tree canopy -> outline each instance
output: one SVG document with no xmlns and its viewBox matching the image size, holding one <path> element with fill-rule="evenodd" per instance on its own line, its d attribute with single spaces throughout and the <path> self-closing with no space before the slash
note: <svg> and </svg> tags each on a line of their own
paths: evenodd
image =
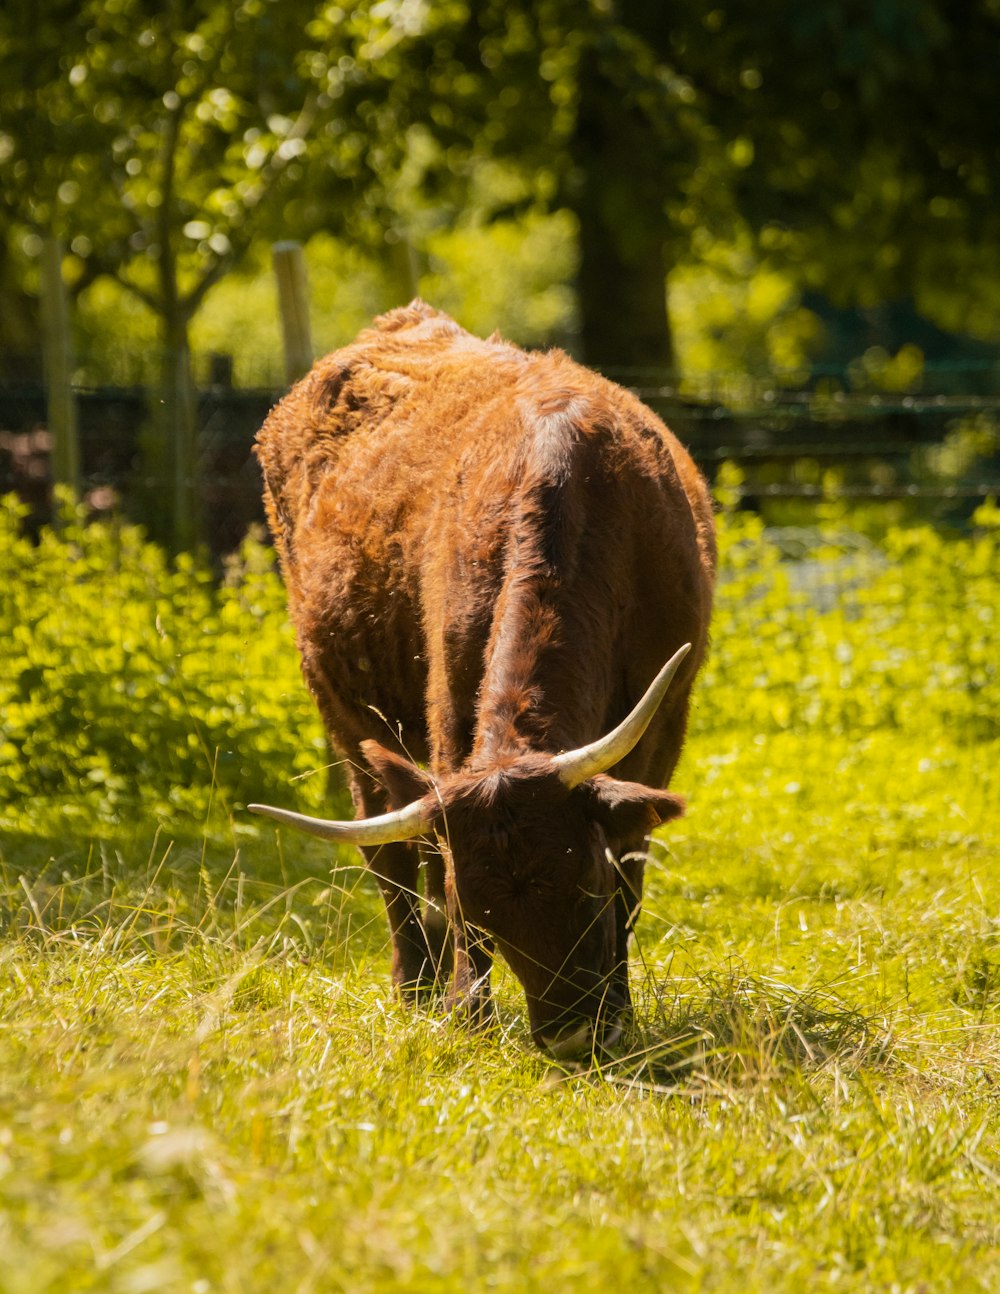
<svg viewBox="0 0 1000 1294">
<path fill-rule="evenodd" d="M 313 0 L 83 0 L 43 0 L 38 6 L 8 8 L 0 19 L 1 205 L 6 220 L 65 235 L 80 281 L 110 273 L 164 316 L 191 316 L 205 294 L 263 231 L 305 235 L 333 228 L 375 241 L 405 234 L 404 192 L 444 221 L 463 207 L 483 158 L 507 158 L 523 175 L 516 203 L 570 208 L 579 218 L 582 348 L 602 362 L 665 362 L 665 311 L 648 284 L 695 249 L 699 231 L 749 226 L 765 254 L 795 265 L 809 284 L 840 300 L 912 295 L 921 281 L 950 279 L 969 248 L 994 279 L 1000 235 L 1000 148 L 993 125 L 1000 18 L 998 0 L 820 0 L 804 8 L 782 0 L 728 0 L 714 9 L 685 0 L 665 10 L 654 0 L 364 0 L 349 5 Z"/>
<path fill-rule="evenodd" d="M 904 297 L 986 337 L 1000 330 L 1000 144 L 995 129 L 1000 41 L 1000 0 L 814 0 L 720 0 L 716 8 L 685 0 L 665 8 L 656 0 L 85 0 L 41 0 L 0 10 L 0 218 L 10 238 L 0 266 L 0 294 L 20 273 L 16 248 L 42 235 L 59 235 L 69 249 L 67 275 L 77 290 L 106 275 L 149 306 L 158 317 L 163 354 L 164 444 L 172 445 L 178 483 L 191 461 L 187 329 L 208 293 L 260 239 L 336 232 L 385 252 L 430 240 L 478 201 L 484 219 L 542 210 L 571 212 L 578 245 L 576 287 L 582 356 L 602 366 L 669 366 L 675 361 L 664 285 L 672 269 L 699 261 L 713 240 L 751 241 L 757 258 L 838 305 Z M 499 161 L 506 179 L 484 199 L 479 177 Z"/>
</svg>

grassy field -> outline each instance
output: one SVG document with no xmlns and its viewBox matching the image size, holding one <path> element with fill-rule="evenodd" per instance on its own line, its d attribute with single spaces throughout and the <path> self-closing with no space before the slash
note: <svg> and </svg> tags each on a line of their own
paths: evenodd
<svg viewBox="0 0 1000 1294">
<path fill-rule="evenodd" d="M 322 801 L 322 742 L 298 677 L 278 584 L 265 551 L 250 544 L 218 588 L 195 562 L 171 567 L 134 532 L 66 527 L 34 551 L 21 544 L 8 509 L 0 626 L 9 649 L 0 676 L 0 1289 L 6 1294 L 76 1291 L 422 1291 L 634 1288 L 677 1291 L 994 1290 L 1000 1287 L 1000 757 L 996 527 L 956 542 L 923 530 L 892 533 L 876 548 L 828 530 L 798 563 L 754 522 L 729 519 L 715 645 L 676 786 L 689 796 L 689 814 L 655 841 L 633 970 L 636 1023 L 620 1056 L 584 1073 L 554 1067 L 531 1047 L 518 984 L 499 974 L 500 1028 L 478 1036 L 430 1013 L 409 1014 L 391 999 L 381 903 L 357 859 L 249 819 L 242 805 L 264 795 L 308 807 Z"/>
</svg>

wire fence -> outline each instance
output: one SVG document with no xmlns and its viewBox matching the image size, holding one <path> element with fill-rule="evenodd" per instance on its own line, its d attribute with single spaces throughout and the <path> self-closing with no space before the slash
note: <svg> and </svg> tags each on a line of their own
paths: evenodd
<svg viewBox="0 0 1000 1294">
<path fill-rule="evenodd" d="M 785 501 L 805 505 L 826 499 L 879 502 L 899 501 L 934 518 L 961 522 L 981 499 L 1000 493 L 1000 394 L 991 392 L 887 394 L 883 392 L 804 391 L 761 386 L 756 399 L 738 407 L 686 395 L 662 375 L 634 373 L 631 387 L 676 433 L 711 480 L 725 463 L 738 466 L 744 506 L 763 508 Z M 276 388 L 238 389 L 221 380 L 198 390 L 196 486 L 200 498 L 202 529 L 213 551 L 222 553 L 237 545 L 249 526 L 263 521 L 260 475 L 251 448 L 257 430 L 282 391 Z M 144 386 L 75 389 L 84 494 L 97 513 L 116 506 L 143 522 L 143 502 L 168 488 L 153 453 L 155 398 Z M 48 433 L 45 390 L 39 383 L 0 377 L 0 492 L 16 491 L 29 506 L 33 528 L 51 516 L 51 437 Z"/>
</svg>

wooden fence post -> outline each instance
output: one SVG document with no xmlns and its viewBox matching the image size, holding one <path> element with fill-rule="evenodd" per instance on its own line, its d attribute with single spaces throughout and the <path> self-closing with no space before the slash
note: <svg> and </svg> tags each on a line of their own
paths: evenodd
<svg viewBox="0 0 1000 1294">
<path fill-rule="evenodd" d="M 310 369 L 314 358 L 310 331 L 308 281 L 302 246 L 298 242 L 284 241 L 273 244 L 272 248 L 274 272 L 277 284 L 283 336 L 286 382 L 291 385 Z"/>
<path fill-rule="evenodd" d="M 72 347 L 69 320 L 68 298 L 62 271 L 63 248 L 60 240 L 53 235 L 43 239 L 41 263 L 41 315 L 47 403 L 48 430 L 53 439 L 52 468 L 54 481 L 71 486 L 75 492 L 79 492 L 81 481 L 80 453 L 76 405 L 72 389 Z"/>
</svg>

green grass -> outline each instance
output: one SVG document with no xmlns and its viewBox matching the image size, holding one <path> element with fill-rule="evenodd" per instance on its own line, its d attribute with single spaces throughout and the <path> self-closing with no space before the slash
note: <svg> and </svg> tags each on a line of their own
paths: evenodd
<svg viewBox="0 0 1000 1294">
<path fill-rule="evenodd" d="M 409 1014 L 390 999 L 382 918 L 372 884 L 346 856 L 330 881 L 321 847 L 260 833 L 238 854 L 211 840 L 170 843 L 138 828 L 102 845 L 60 836 L 7 838 L 3 848 L 2 1029 L 0 1043 L 0 1285 L 5 1290 L 373 1290 L 530 1289 L 625 1280 L 653 1290 L 994 1289 L 1000 1281 L 1000 1159 L 997 1141 L 1000 977 L 997 750 L 871 739 L 856 746 L 787 735 L 767 744 L 694 741 L 680 779 L 694 794 L 692 813 L 657 847 L 634 969 L 639 1010 L 630 1050 L 601 1070 L 575 1074 L 550 1066 L 531 1046 L 517 985 L 500 975 L 500 1029 L 479 1037 L 431 1014 Z"/>
<path fill-rule="evenodd" d="M 106 677 L 73 652 L 73 695 L 92 705 L 85 743 L 59 706 L 25 691 L 25 670 L 60 667 L 42 578 L 10 603 L 38 625 L 46 662 L 16 659 L 0 742 L 13 773 L 0 796 L 0 1290 L 7 1294 L 77 1291 L 433 1291 L 637 1288 L 688 1291 L 992 1291 L 1000 1285 L 1000 742 L 989 721 L 995 690 L 994 599 L 967 546 L 948 551 L 965 573 L 966 594 L 917 546 L 891 570 L 915 626 L 909 655 L 889 598 L 864 612 L 870 584 L 824 615 L 794 602 L 758 534 L 757 593 L 722 593 L 711 675 L 675 785 L 690 797 L 689 814 L 656 839 L 632 969 L 637 1019 L 620 1056 L 582 1072 L 553 1066 L 531 1046 L 520 988 L 500 969 L 498 1029 L 478 1036 L 431 1012 L 408 1013 L 391 998 L 381 902 L 354 854 L 275 830 L 243 812 L 238 776 L 204 749 L 231 721 L 260 757 L 266 787 L 276 779 L 307 719 L 278 602 L 244 597 L 251 570 L 214 604 L 216 679 L 183 655 L 170 675 L 154 645 L 189 633 L 176 589 L 151 599 L 149 667 L 164 678 L 150 718 L 137 709 L 129 744 L 116 732 L 127 710 Z M 181 733 L 185 720 L 206 739 L 154 766 L 156 724 Z M 781 644 L 763 665 L 746 639 L 753 597 L 767 608 L 766 640 Z M 99 633 L 110 591 L 93 600 L 93 624 L 67 615 L 64 638 Z M 800 712 L 784 682 L 805 658 L 817 661 Z M 763 669 L 775 690 L 724 713 Z M 36 765 L 40 729 L 53 749 L 42 775 Z M 874 665 L 891 654 L 898 696 Z M 241 597 L 260 640 L 248 654 Z M 116 719 L 100 731 L 102 686 Z M 919 685 L 909 675 L 927 655 L 935 662 Z M 288 801 L 314 792 L 301 780 L 285 788 Z M 270 708 L 258 725 L 254 698 L 265 689 Z M 273 646 L 269 676 L 255 656 Z M 951 607 L 934 630 L 933 602 Z"/>
</svg>

